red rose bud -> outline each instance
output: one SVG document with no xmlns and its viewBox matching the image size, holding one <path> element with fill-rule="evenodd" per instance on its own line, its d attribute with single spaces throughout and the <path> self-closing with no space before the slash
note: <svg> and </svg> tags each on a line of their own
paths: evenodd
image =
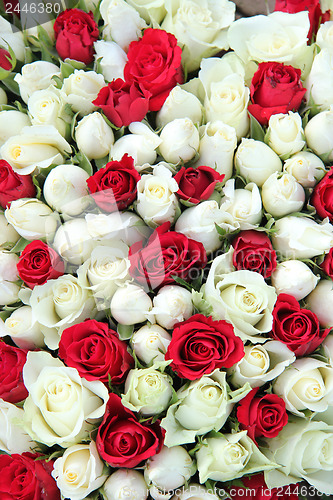
<svg viewBox="0 0 333 500">
<path fill-rule="evenodd" d="M 241 231 L 233 240 L 232 245 L 234 249 L 233 256 L 233 264 L 236 270 L 246 270 L 258 272 L 265 278 L 269 278 L 276 267 L 276 254 L 269 238 L 265 233 L 253 230 Z"/>
<path fill-rule="evenodd" d="M 322 263 L 321 262 L 320 267 L 332 280 L 333 278 L 333 248 L 331 248 L 328 254 L 326 254 L 324 259 Z"/>
<path fill-rule="evenodd" d="M 141 91 L 135 83 L 125 82 L 119 78 L 109 83 L 108 86 L 102 88 L 97 97 L 92 103 L 102 109 L 106 117 L 117 127 L 128 126 L 131 122 L 140 121 L 144 118 L 148 111 L 150 93 L 145 90 Z"/>
<path fill-rule="evenodd" d="M 308 34 L 308 38 L 310 42 L 313 35 L 316 34 L 320 24 L 330 20 L 330 12 L 328 9 L 324 14 L 321 10 L 320 0 L 276 0 L 274 11 L 280 11 L 290 13 L 297 13 L 303 11 L 308 11 L 308 15 L 310 23 L 310 28 Z"/>
<path fill-rule="evenodd" d="M 88 64 L 92 62 L 94 57 L 94 49 L 93 44 L 98 39 L 99 35 L 98 27 L 94 19 L 92 12 L 87 13 L 79 9 L 68 9 L 61 13 L 56 19 L 54 25 L 54 30 L 56 41 L 56 49 L 59 55 L 63 59 L 69 58 Z"/>
<path fill-rule="evenodd" d="M 220 174 L 215 170 L 208 166 L 200 166 L 196 168 L 188 168 L 182 167 L 178 173 L 174 177 L 180 189 L 177 192 L 178 197 L 191 203 L 196 204 L 203 200 L 207 200 L 212 194 L 215 188 L 217 182 L 222 182 L 225 176 Z"/>
<path fill-rule="evenodd" d="M 145 30 L 142 38 L 137 41 L 132 41 L 129 47 L 127 55 L 128 60 L 124 69 L 124 77 L 127 82 L 136 82 L 142 91 L 148 91 L 151 95 L 149 103 L 149 110 L 154 111 L 160 110 L 171 90 L 178 83 L 183 83 L 183 71 L 181 65 L 181 60 L 182 50 L 177 44 L 177 39 L 171 34 L 163 30 L 150 28 Z"/>
<path fill-rule="evenodd" d="M 0 68 L 2 68 L 7 71 L 10 71 L 12 68 L 11 58 L 10 53 L 6 50 L 0 47 Z"/>
<path fill-rule="evenodd" d="M 291 66 L 284 65 L 283 63 L 271 62 L 266 62 L 258 64 L 258 69 L 255 73 L 252 79 L 250 90 L 252 104 L 248 104 L 248 111 L 263 125 L 267 125 L 270 117 L 274 114 L 282 113 L 286 114 L 288 111 L 297 110 L 300 106 L 306 91 L 301 82 L 301 71 Z"/>
<path fill-rule="evenodd" d="M 298 496 L 299 488 L 298 484 L 292 484 L 284 487 L 280 486 L 275 488 L 268 488 L 264 480 L 264 475 L 262 474 L 251 475 L 250 477 L 243 477 L 241 479 L 245 487 L 233 486 L 228 491 L 232 500 L 256 499 L 257 500 L 298 500 Z"/>
<path fill-rule="evenodd" d="M 12 201 L 16 200 L 20 198 L 31 198 L 35 197 L 36 189 L 33 183 L 32 179 L 30 175 L 20 175 L 13 171 L 12 167 L 8 162 L 4 160 L 0 160 L 0 204 L 2 208 L 6 208 L 7 205 Z"/>
<path fill-rule="evenodd" d="M 0 398 L 6 401 L 15 404 L 27 398 L 28 392 L 23 382 L 23 377 L 22 373 L 23 367 L 26 361 L 27 351 L 26 350 L 5 344 L 1 339 L 0 344 Z"/>
<path fill-rule="evenodd" d="M 326 174 L 322 180 L 316 185 L 311 196 L 310 203 L 314 206 L 319 217 L 324 218 L 328 217 L 332 223 L 333 219 L 333 167 L 331 167 L 330 171 Z"/>
<path fill-rule="evenodd" d="M 108 163 L 89 178 L 87 180 L 88 189 L 96 204 L 103 210 L 107 212 L 113 212 L 117 210 L 123 210 L 129 206 L 136 198 L 137 190 L 137 183 L 141 177 L 134 167 L 134 159 L 126 154 L 118 161 L 112 161 Z"/>
<path fill-rule="evenodd" d="M 201 314 L 196 314 L 187 320 L 175 325 L 170 343 L 165 356 L 166 361 L 172 359 L 171 368 L 176 372 L 179 377 L 190 380 L 195 380 L 200 378 L 205 374 L 210 374 L 216 369 L 229 368 L 242 359 L 244 355 L 244 346 L 242 341 L 234 332 L 233 326 L 225 320 L 215 321 L 210 317 L 207 317 Z"/>
</svg>

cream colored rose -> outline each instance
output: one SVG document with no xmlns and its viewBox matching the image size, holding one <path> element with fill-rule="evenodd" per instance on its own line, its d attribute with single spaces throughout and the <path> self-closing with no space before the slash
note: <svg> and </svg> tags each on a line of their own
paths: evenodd
<svg viewBox="0 0 333 500">
<path fill-rule="evenodd" d="M 124 79 L 124 67 L 127 61 L 127 57 L 126 53 L 117 43 L 109 41 L 99 40 L 94 43 L 96 65 L 104 77 L 106 82 L 109 82 L 115 79 L 119 78 Z"/>
<path fill-rule="evenodd" d="M 86 155 L 88 159 L 97 159 L 105 157 L 110 153 L 111 147 L 114 143 L 114 135 L 112 129 L 105 121 L 101 114 L 97 112 L 94 112 L 81 119 L 75 129 L 75 136 L 77 144 L 80 150 Z"/>
<path fill-rule="evenodd" d="M 32 452 L 34 447 L 36 446 L 36 443 L 32 441 L 30 436 L 24 431 L 20 425 L 23 419 L 24 411 L 16 406 L 0 398 L 0 450 L 11 455 L 12 454 L 21 454 L 25 452 Z"/>
<path fill-rule="evenodd" d="M 319 25 L 319 28 L 317 32 L 316 40 L 316 44 L 320 47 L 321 50 L 325 49 L 329 49 L 329 50 L 333 49 L 333 21 L 331 20 Z M 328 9 L 323 8 L 323 12 Z M 324 7 L 323 4 L 322 7 Z M 321 4 L 323 3 L 322 1 Z"/>
<path fill-rule="evenodd" d="M 171 336 L 167 331 L 156 324 L 152 324 L 148 323 L 135 332 L 132 336 L 130 342 L 133 349 L 137 357 L 148 365 L 152 360 L 159 361 L 164 361 L 164 356 L 171 341 Z"/>
<path fill-rule="evenodd" d="M 2 146 L 10 137 L 14 136 L 19 135 L 24 127 L 30 126 L 31 123 L 28 115 L 22 112 L 14 110 L 6 110 L 4 111 L 0 111 L 0 146 Z"/>
<path fill-rule="evenodd" d="M 167 329 L 172 329 L 175 324 L 188 319 L 193 313 L 192 294 L 185 288 L 175 285 L 168 285 L 161 288 L 160 289 L 153 299 L 153 308 L 151 311 L 154 315 L 157 323 Z"/>
<path fill-rule="evenodd" d="M 89 258 L 93 249 L 96 245 L 96 243 L 88 233 L 86 220 L 82 218 L 74 218 L 67 221 L 58 228 L 54 238 L 53 245 L 55 249 L 64 259 L 72 264 L 79 265 L 81 264 Z"/>
<path fill-rule="evenodd" d="M 0 45 L 5 48 L 9 45 L 11 49 L 14 53 L 16 58 L 21 61 L 24 61 L 25 57 L 25 45 L 22 31 L 16 30 L 18 29 L 13 30 L 11 23 L 4 18 L 5 17 L 0 16 Z"/>
<path fill-rule="evenodd" d="M 329 328 L 333 327 L 333 292 L 332 281 L 330 280 L 321 279 L 314 290 L 306 297 L 306 306 L 317 316 L 320 323 L 321 327 L 325 328 Z"/>
<path fill-rule="evenodd" d="M 305 297 L 315 288 L 318 281 L 319 281 L 319 277 L 314 275 L 308 266 L 303 262 L 299 260 L 294 260 L 292 259 L 279 263 L 271 276 L 272 284 L 278 294 L 282 293 L 286 293 L 295 297 L 298 301 L 303 299 Z"/>
<path fill-rule="evenodd" d="M 53 82 L 52 77 L 55 76 L 60 77 L 61 75 L 59 67 L 52 63 L 45 61 L 35 61 L 35 62 L 24 65 L 21 70 L 21 75 L 19 72 L 15 77 L 15 81 L 18 83 L 21 97 L 26 104 L 30 96 L 36 91 L 48 88 Z"/>
<path fill-rule="evenodd" d="M 1 211 L 0 216 L 0 249 L 3 250 L 8 250 L 13 247 L 14 244 L 19 240 L 20 236 L 14 228 L 7 220 L 4 214 Z"/>
<path fill-rule="evenodd" d="M 199 147 L 199 132 L 190 118 L 181 118 L 180 119 L 176 119 L 168 123 L 163 129 L 160 135 L 161 143 L 159 146 L 159 151 L 165 161 L 176 164 L 181 161 L 186 162 L 193 159 Z"/>
<path fill-rule="evenodd" d="M 320 112 L 310 119 L 304 129 L 305 138 L 308 146 L 316 155 L 321 156 L 329 161 L 333 160 L 332 142 L 333 132 L 333 105 L 328 110 Z"/>
<path fill-rule="evenodd" d="M 282 162 L 276 153 L 268 146 L 263 142 L 252 139 L 242 138 L 241 142 L 234 157 L 236 170 L 238 170 L 241 175 L 250 182 L 254 182 L 257 186 L 261 187 L 271 174 L 282 170 Z"/>
<path fill-rule="evenodd" d="M 291 213 L 301 211 L 305 201 L 305 192 L 303 188 L 292 175 L 285 172 L 281 173 L 277 172 L 269 176 L 262 186 L 261 198 L 266 212 L 267 212 L 277 219 Z"/>
<path fill-rule="evenodd" d="M 61 99 L 70 104 L 74 112 L 79 112 L 80 116 L 84 116 L 98 109 L 96 106 L 92 104 L 92 101 L 96 99 L 99 92 L 106 84 L 103 76 L 93 71 L 76 70 L 68 77 L 64 79 L 62 88 L 60 90 Z"/>
<path fill-rule="evenodd" d="M 305 146 L 304 135 L 301 116 L 297 113 L 289 111 L 288 114 L 279 113 L 275 114 L 270 117 L 267 132 L 267 141 L 269 146 L 280 156 L 289 156 L 300 151 Z"/>
<path fill-rule="evenodd" d="M 111 474 L 105 483 L 102 490 L 106 500 L 122 500 L 127 497 L 137 500 L 146 500 L 148 495 L 148 488 L 142 473 L 133 469 L 120 468 Z"/>
<path fill-rule="evenodd" d="M 30 306 L 26 305 L 16 308 L 5 321 L 0 323 L 0 336 L 9 335 L 15 344 L 23 349 L 33 350 L 37 348 L 41 348 L 45 347 L 43 334 L 37 321 L 32 316 L 32 310 Z"/>
<path fill-rule="evenodd" d="M 302 151 L 293 155 L 289 159 L 285 161 L 283 169 L 295 177 L 298 182 L 305 188 L 310 187 L 314 187 L 317 183 L 325 174 L 325 166 L 319 157 L 307 151 Z"/>
<path fill-rule="evenodd" d="M 319 110 L 322 111 L 329 109 L 333 101 L 332 83 L 333 75 L 333 46 L 329 48 L 323 48 L 319 53 L 315 55 L 311 69 L 306 81 L 305 84 L 307 91 L 305 95 L 307 100 L 308 104 L 313 105 L 313 104 L 317 105 Z"/>
<path fill-rule="evenodd" d="M 54 125 L 61 135 L 64 137 L 69 135 L 69 125 L 72 119 L 71 115 L 65 112 L 65 104 L 61 99 L 59 92 L 55 87 L 51 86 L 49 88 L 42 90 L 36 91 L 29 97 L 27 105 L 32 125 Z"/>
<path fill-rule="evenodd" d="M 212 489 L 208 489 L 201 485 L 196 483 L 190 483 L 186 489 L 172 497 L 171 500 L 220 500 L 220 498 L 214 494 Z"/>
<path fill-rule="evenodd" d="M 238 223 L 241 230 L 252 229 L 259 225 L 262 218 L 262 203 L 260 194 L 257 184 L 252 183 L 247 184 L 244 189 L 235 189 L 235 179 L 230 179 L 222 190 L 224 195 L 221 201 L 221 210 L 231 215 L 234 223 Z"/>
<path fill-rule="evenodd" d="M 152 301 L 148 294 L 139 286 L 129 283 L 125 283 L 116 290 L 111 300 L 110 310 L 112 315 L 118 323 L 126 325 L 132 325 L 146 321 L 148 319 L 152 319 L 152 316 L 150 312 L 152 308 Z"/>
<path fill-rule="evenodd" d="M 165 0 L 128 0 L 128 3 L 134 7 L 139 13 L 142 18 L 146 20 L 147 23 L 154 21 L 159 24 L 164 18 L 166 13 L 165 6 Z"/>
<path fill-rule="evenodd" d="M 203 112 L 203 108 L 201 103 L 197 97 L 192 93 L 187 91 L 177 84 L 170 92 L 161 109 L 157 112 L 156 119 L 156 123 L 159 128 L 164 127 L 168 123 L 176 119 L 188 118 L 192 120 L 193 123 L 200 124 L 202 120 Z"/>
</svg>

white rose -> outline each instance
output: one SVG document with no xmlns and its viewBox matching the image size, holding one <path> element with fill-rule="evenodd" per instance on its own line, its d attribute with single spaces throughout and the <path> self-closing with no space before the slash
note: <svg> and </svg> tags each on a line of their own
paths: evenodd
<svg viewBox="0 0 333 500">
<path fill-rule="evenodd" d="M 235 154 L 235 166 L 241 175 L 250 182 L 254 182 L 257 186 L 261 187 L 271 174 L 282 171 L 282 162 L 276 153 L 268 146 L 263 142 L 252 139 L 242 138 L 241 142 Z"/>
<path fill-rule="evenodd" d="M 9 224 L 4 214 L 5 213 L 0 212 L 0 249 L 3 250 L 9 249 L 19 240 L 20 236 L 11 224 Z"/>
<path fill-rule="evenodd" d="M 179 203 L 176 194 L 179 188 L 177 183 L 174 179 L 169 169 L 162 165 L 156 165 L 153 170 L 153 175 L 149 174 L 143 175 L 137 184 L 137 201 L 135 205 L 136 211 L 142 218 L 146 224 L 154 228 L 168 221 L 173 222 L 176 216 L 177 208 L 180 212 Z"/>
<path fill-rule="evenodd" d="M 169 406 L 166 417 L 162 418 L 161 425 L 166 431 L 164 443 L 167 447 L 194 442 L 197 435 L 203 435 L 213 430 L 218 431 L 223 427 L 233 408 L 234 404 L 242 399 L 252 388 L 248 385 L 232 393 L 226 381 L 226 372 L 215 370 L 212 374 L 203 376 L 198 380 L 191 382 L 189 386 L 183 386 L 177 392 L 177 402 Z"/>
<path fill-rule="evenodd" d="M 0 450 L 11 455 L 12 454 L 21 454 L 25 452 L 31 452 L 36 445 L 31 439 L 29 435 L 24 431 L 20 425 L 23 419 L 24 411 L 16 406 L 0 398 Z"/>
<path fill-rule="evenodd" d="M 284 344 L 279 341 L 268 341 L 264 344 L 248 345 L 244 347 L 245 354 L 243 358 L 231 368 L 227 371 L 230 378 L 230 382 L 233 386 L 240 387 L 248 382 L 252 388 L 259 387 L 263 385 L 267 382 L 274 379 L 284 371 L 286 367 L 290 365 L 296 359 L 294 353 Z"/>
<path fill-rule="evenodd" d="M 325 49 L 329 49 L 329 50 L 333 49 L 333 21 L 331 20 L 332 21 L 327 21 L 319 26 L 319 28 L 317 32 L 316 40 L 316 44 L 319 46 L 321 50 Z M 327 5 L 327 9 L 323 8 L 322 11 L 323 12 L 329 8 Z M 332 4 L 331 7 L 333 7 Z"/>
<path fill-rule="evenodd" d="M 314 187 L 317 183 L 325 174 L 325 166 L 319 157 L 307 151 L 301 151 L 291 156 L 284 164 L 284 170 L 295 177 L 298 182 L 305 188 Z"/>
<path fill-rule="evenodd" d="M 152 324 L 148 323 L 135 332 L 132 336 L 130 342 L 133 349 L 137 357 L 145 363 L 148 364 L 153 360 L 158 361 L 164 361 L 164 356 L 171 341 L 171 336 L 167 331 L 156 324 Z"/>
<path fill-rule="evenodd" d="M 88 381 L 80 376 L 75 368 L 66 367 L 58 358 L 54 358 L 48 353 L 44 351 L 28 351 L 27 360 L 23 369 L 23 380 L 29 394 L 24 404 L 24 424 L 28 433 L 33 439 L 50 447 L 56 444 L 63 447 L 67 447 L 89 437 L 89 432 L 98 421 L 103 417 L 108 399 L 108 390 L 101 381 Z"/>
<path fill-rule="evenodd" d="M 321 279 L 314 290 L 307 296 L 306 301 L 306 305 L 317 317 L 319 321 L 322 328 L 329 328 L 333 327 L 333 289 L 331 280 L 327 280 Z"/>
<path fill-rule="evenodd" d="M 25 175 L 34 172 L 37 168 L 41 169 L 50 167 L 52 164 L 57 165 L 63 163 L 64 158 L 62 154 L 71 152 L 71 147 L 68 142 L 64 139 L 53 125 L 36 125 L 23 128 L 19 135 L 10 137 L 3 145 L 0 150 L 3 159 L 7 161 L 12 167 L 15 172 Z"/>
<path fill-rule="evenodd" d="M 9 335 L 14 343 L 19 347 L 23 349 L 33 350 L 37 348 L 41 348 L 45 347 L 43 334 L 38 323 L 32 316 L 32 311 L 31 306 L 25 305 L 14 310 L 11 315 L 7 318 L 3 324 L 0 324 L 0 335 Z"/>
<path fill-rule="evenodd" d="M 1 250 L 0 253 L 0 281 L 4 281 L 13 282 L 17 281 L 19 278 L 17 270 L 17 263 L 19 262 L 19 258 L 16 254 L 7 251 Z"/>
<path fill-rule="evenodd" d="M 159 128 L 163 127 L 173 120 L 178 119 L 189 118 L 194 124 L 201 124 L 203 114 L 202 111 L 203 108 L 198 98 L 192 93 L 187 91 L 178 85 L 176 85 L 170 92 L 161 109 L 157 112 L 156 119 L 156 123 Z"/>
<path fill-rule="evenodd" d="M 317 105 L 319 110 L 323 111 L 329 108 L 333 101 L 332 83 L 333 75 L 333 45 L 329 48 L 323 48 L 314 58 L 310 73 L 309 74 L 305 83 L 307 91 L 305 95 L 309 104 L 313 105 L 313 104 Z"/>
<path fill-rule="evenodd" d="M 161 288 L 153 299 L 153 308 L 151 312 L 155 315 L 156 322 L 163 327 L 167 329 L 172 329 L 175 324 L 188 319 L 193 313 L 192 294 L 186 289 L 180 286 L 174 285 L 169 285 Z"/>
<path fill-rule="evenodd" d="M 163 129 L 160 135 L 161 143 L 159 146 L 159 151 L 165 161 L 176 164 L 180 161 L 186 162 L 192 159 L 198 150 L 200 140 L 198 131 L 191 119 L 187 118 L 179 118 L 181 119 L 176 119 L 168 123 Z"/>
<path fill-rule="evenodd" d="M 22 198 L 17 200 L 12 201 L 9 208 L 6 209 L 4 213 L 7 220 L 21 236 L 30 241 L 37 239 L 52 238 L 59 222 L 59 215 L 44 203 L 38 199 L 30 198 L 26 199 Z"/>
<path fill-rule="evenodd" d="M 320 224 L 306 217 L 287 216 L 276 221 L 274 227 L 275 231 L 272 236 L 273 245 L 276 251 L 280 252 L 283 257 L 295 259 L 307 259 L 324 253 L 328 253 L 329 249 L 333 246 L 333 226 L 325 220 Z"/>
<path fill-rule="evenodd" d="M 182 493 L 177 492 L 177 494 L 170 499 L 172 500 L 221 500 L 212 491 L 212 489 L 207 489 L 203 486 L 199 484 L 195 483 L 190 483 L 186 489 L 184 489 Z"/>
<path fill-rule="evenodd" d="M 1 88 L 0 89 L 0 104 L 7 104 L 8 101 L 6 92 Z"/>
<path fill-rule="evenodd" d="M 86 116 L 78 122 L 78 124 L 75 129 L 75 136 L 78 147 L 87 157 L 89 159 L 98 159 L 104 157 L 110 153 L 111 147 L 114 143 L 114 135 L 112 129 L 105 121 L 101 114 L 97 112 L 95 112 Z"/>
<path fill-rule="evenodd" d="M 89 176 L 85 170 L 75 165 L 67 164 L 57 166 L 50 171 L 46 178 L 43 188 L 43 194 L 46 201 L 53 209 L 61 213 L 73 216 L 81 214 L 90 203 L 90 199 L 86 182 Z"/>
<path fill-rule="evenodd" d="M 108 40 L 112 40 L 118 44 L 125 52 L 131 42 L 138 39 L 141 35 L 141 31 L 145 28 L 147 28 L 145 21 L 140 17 L 138 12 L 133 7 L 129 5 L 123 0 L 103 0 L 100 5 L 100 12 L 104 22 L 103 36 Z"/>
<path fill-rule="evenodd" d="M 63 496 L 71 500 L 82 500 L 86 498 L 88 494 L 102 486 L 108 476 L 102 473 L 104 465 L 98 453 L 95 442 L 91 440 L 90 444 L 80 444 L 71 446 L 65 450 L 64 455 L 56 459 L 53 465 L 52 476 L 55 480 L 60 491 Z"/>
<path fill-rule="evenodd" d="M 262 190 L 261 194 L 263 205 L 266 211 L 276 218 L 280 218 L 293 212 L 301 211 L 305 201 L 305 192 L 303 188 L 292 175 L 285 172 L 281 173 L 277 172 L 269 176 L 262 186 Z"/>
<path fill-rule="evenodd" d="M 134 7 L 139 13 L 142 18 L 146 20 L 147 23 L 153 22 L 159 23 L 164 18 L 166 13 L 165 6 L 165 0 L 128 0 L 128 3 Z"/>
<path fill-rule="evenodd" d="M 60 94 L 63 100 L 70 104 L 74 112 L 78 112 L 81 116 L 86 115 L 96 110 L 96 106 L 92 104 L 92 101 L 96 99 L 99 92 L 106 84 L 103 75 L 97 73 L 93 71 L 75 70 L 69 77 L 64 79 L 62 88 L 60 90 Z"/>
<path fill-rule="evenodd" d="M 300 115 L 289 110 L 288 114 L 279 113 L 271 116 L 269 120 L 269 125 L 267 130 L 268 138 L 268 144 L 278 155 L 282 156 L 286 155 L 289 156 L 300 151 L 305 146 L 304 133 L 302 126 L 302 120 Z"/>
<path fill-rule="evenodd" d="M 127 57 L 126 53 L 117 43 L 110 41 L 99 40 L 94 42 L 95 56 L 96 64 L 98 68 L 107 82 L 111 81 L 118 78 L 124 79 L 124 67 L 127 61 Z"/>
<path fill-rule="evenodd" d="M 27 103 L 32 125 L 54 125 L 62 136 L 68 135 L 69 130 L 67 130 L 66 122 L 69 125 L 72 117 L 64 111 L 64 104 L 61 99 L 58 90 L 52 86 L 47 89 L 36 91 L 30 96 Z"/>
<path fill-rule="evenodd" d="M 25 45 L 23 35 L 21 31 L 16 30 L 14 32 L 11 24 L 0 15 L 0 45 L 6 48 L 8 44 L 13 51 L 17 59 L 24 62 L 25 56 Z"/>
<path fill-rule="evenodd" d="M 148 294 L 139 286 L 127 282 L 124 286 L 118 288 L 111 299 L 111 313 L 117 322 L 124 325 L 131 325 L 145 321 L 150 317 L 150 312 L 152 308 L 152 302 Z"/>
<path fill-rule="evenodd" d="M 308 266 L 303 262 L 299 260 L 288 260 L 278 264 L 271 276 L 272 284 L 278 294 L 282 293 L 286 293 L 293 296 L 296 300 L 300 301 L 310 293 L 315 288 L 318 281 L 319 281 L 319 277 L 314 275 Z"/>
<path fill-rule="evenodd" d="M 0 111 L 0 146 L 2 146 L 10 137 L 15 136 L 20 134 L 22 129 L 27 126 L 31 125 L 28 115 L 22 112 L 14 110 L 6 110 L 4 111 Z"/>
<path fill-rule="evenodd" d="M 26 64 L 21 68 L 21 74 L 18 73 L 15 77 L 15 80 L 19 85 L 21 97 L 26 104 L 30 96 L 36 91 L 48 88 L 53 82 L 52 77 L 55 76 L 60 77 L 61 75 L 59 67 L 52 63 L 45 61 L 37 61 L 32 63 Z"/>
<path fill-rule="evenodd" d="M 333 136 L 333 105 L 327 110 L 319 113 L 310 119 L 304 129 L 304 132 L 308 147 L 311 148 L 316 155 L 326 157 L 329 161 L 333 160 L 332 142 Z"/>
<path fill-rule="evenodd" d="M 244 189 L 235 189 L 235 179 L 230 179 L 222 190 L 224 195 L 221 201 L 221 210 L 226 212 L 232 216 L 234 222 L 239 223 L 239 227 L 241 230 L 252 229 L 258 225 L 262 218 L 262 203 L 260 193 L 258 187 L 255 183 L 250 183 L 246 185 Z"/>
<path fill-rule="evenodd" d="M 67 221 L 59 227 L 55 234 L 53 244 L 54 247 L 61 257 L 72 264 L 80 265 L 89 258 L 93 249 L 96 245 L 96 243 L 88 233 L 86 220 L 82 218 L 76 218 Z"/>
<path fill-rule="evenodd" d="M 146 500 L 148 495 L 147 490 L 147 486 L 142 473 L 136 470 L 121 468 L 112 473 L 104 484 L 102 491 L 107 500 L 122 500 L 125 498 L 135 498 L 135 500 Z"/>
<path fill-rule="evenodd" d="M 3 306 L 13 304 L 18 301 L 18 296 L 20 289 L 20 288 L 16 283 L 12 283 L 7 281 L 0 280 L 0 306 Z"/>
</svg>

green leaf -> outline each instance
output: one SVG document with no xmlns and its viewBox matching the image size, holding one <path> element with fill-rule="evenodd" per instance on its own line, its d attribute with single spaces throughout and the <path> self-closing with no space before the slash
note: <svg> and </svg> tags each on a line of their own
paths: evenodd
<svg viewBox="0 0 333 500">
<path fill-rule="evenodd" d="M 20 92 L 18 83 L 15 81 L 14 80 L 16 73 L 11 73 L 8 77 L 3 80 L 3 84 L 7 87 L 9 91 L 20 97 Z"/>
<path fill-rule="evenodd" d="M 24 239 L 26 238 L 21 237 L 10 251 L 12 253 L 18 253 L 22 252 L 25 248 L 30 242 L 31 241 Z"/>
<path fill-rule="evenodd" d="M 124 325 L 118 324 L 117 329 L 117 331 L 121 340 L 126 340 L 130 339 L 133 333 L 134 329 L 134 325 Z"/>
<path fill-rule="evenodd" d="M 78 112 L 73 116 L 70 129 L 70 134 L 73 140 L 75 141 L 75 128 L 77 124 L 77 118 L 80 112 Z"/>
<path fill-rule="evenodd" d="M 62 88 L 63 82 L 57 75 L 53 75 L 52 78 L 52 79 L 54 82 L 54 84 L 53 85 L 58 89 Z"/>
<path fill-rule="evenodd" d="M 41 198 L 41 194 L 42 192 L 38 181 L 36 176 L 35 174 L 32 178 L 33 183 L 36 188 L 36 198 L 39 199 Z"/>
<path fill-rule="evenodd" d="M 68 77 L 72 74 L 74 73 L 74 69 L 75 69 L 72 65 L 61 61 L 60 67 L 61 71 L 61 74 L 63 78 L 64 79 Z"/>
<path fill-rule="evenodd" d="M 4 321 L 11 315 L 11 311 L 1 311 L 0 314 L 0 318 Z"/>
<path fill-rule="evenodd" d="M 76 156 L 77 159 L 79 163 L 79 166 L 89 174 L 90 177 L 93 173 L 93 169 L 91 164 L 89 160 L 86 156 L 82 151 L 79 151 Z"/>
<path fill-rule="evenodd" d="M 102 168 L 107 164 L 108 160 L 108 156 L 105 156 L 105 157 L 98 159 L 96 159 L 94 160 L 96 167 L 98 170 Z"/>
<path fill-rule="evenodd" d="M 181 278 L 177 276 L 174 275 L 170 277 L 179 284 L 185 287 L 187 290 L 192 291 L 193 287 L 191 285 Z"/>
<path fill-rule="evenodd" d="M 264 142 L 265 134 L 265 132 L 263 128 L 259 122 L 254 117 L 254 116 L 249 113 L 250 119 L 250 137 L 254 139 L 259 141 Z"/>
</svg>

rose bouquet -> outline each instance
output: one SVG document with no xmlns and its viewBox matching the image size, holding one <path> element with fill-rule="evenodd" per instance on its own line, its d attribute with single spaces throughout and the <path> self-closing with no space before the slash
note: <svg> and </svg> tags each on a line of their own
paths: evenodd
<svg viewBox="0 0 333 500">
<path fill-rule="evenodd" d="M 227 498 L 291 499 L 333 494 L 333 239 L 333 7 L 329 1 L 278 1 L 272 14 L 235 19 L 236 6 L 232 1 L 166 0 L 72 0 L 66 5 L 51 3 L 25 4 L 5 3 L 0 22 L 0 306 L 0 469 L 0 498 L 23 500 L 118 500 L 126 498 L 140 500 L 215 500 Z M 48 14 L 48 21 L 26 27 L 23 14 Z"/>
</svg>

